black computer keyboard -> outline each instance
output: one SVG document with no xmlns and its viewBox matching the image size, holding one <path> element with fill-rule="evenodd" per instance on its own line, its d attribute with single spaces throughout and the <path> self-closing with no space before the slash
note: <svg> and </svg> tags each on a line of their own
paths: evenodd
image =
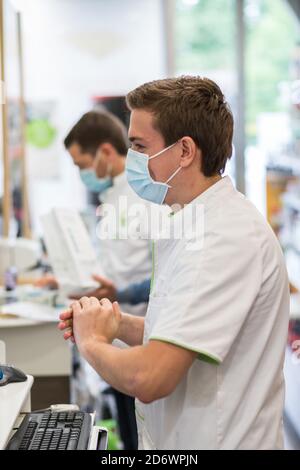
<svg viewBox="0 0 300 470">
<path fill-rule="evenodd" d="M 57 412 L 45 411 L 43 412 L 33 412 L 26 415 L 17 431 L 10 440 L 6 448 L 9 450 L 82 450 L 87 449 L 92 423 L 90 414 L 77 411 Z"/>
</svg>

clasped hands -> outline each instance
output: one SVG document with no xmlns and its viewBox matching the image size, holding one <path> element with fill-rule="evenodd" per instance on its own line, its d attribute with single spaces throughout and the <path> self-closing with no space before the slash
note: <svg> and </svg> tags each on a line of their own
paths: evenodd
<svg viewBox="0 0 300 470">
<path fill-rule="evenodd" d="M 69 339 L 78 345 L 79 350 L 85 347 L 95 341 L 111 344 L 113 340 L 118 337 L 121 323 L 122 315 L 118 302 L 112 302 L 106 298 L 99 300 L 95 297 L 81 297 L 78 301 L 74 301 L 67 310 L 63 311 L 60 315 L 60 321 L 57 327 L 64 332 L 63 336 L 65 340 Z"/>
</svg>

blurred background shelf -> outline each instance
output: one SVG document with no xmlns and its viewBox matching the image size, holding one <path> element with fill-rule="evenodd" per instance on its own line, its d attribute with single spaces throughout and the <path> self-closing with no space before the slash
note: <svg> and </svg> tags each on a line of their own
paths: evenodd
<svg viewBox="0 0 300 470">
<path fill-rule="evenodd" d="M 297 434 L 300 439 L 300 371 L 300 359 L 296 360 L 292 350 L 290 346 L 288 346 L 286 352 L 286 357 L 284 370 L 286 385 L 285 412 L 288 418 L 294 429 L 297 433 Z"/>
<path fill-rule="evenodd" d="M 293 320 L 300 320 L 300 293 L 295 293 L 290 295 L 290 319 Z"/>
</svg>

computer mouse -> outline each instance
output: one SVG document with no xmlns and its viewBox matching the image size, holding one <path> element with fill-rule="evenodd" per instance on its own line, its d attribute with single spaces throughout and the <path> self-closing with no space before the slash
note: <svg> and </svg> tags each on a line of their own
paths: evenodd
<svg viewBox="0 0 300 470">
<path fill-rule="evenodd" d="M 0 365 L 0 386 L 4 386 L 10 383 L 21 382 L 23 382 L 27 380 L 27 376 L 20 370 L 12 366 L 4 365 Z"/>
</svg>

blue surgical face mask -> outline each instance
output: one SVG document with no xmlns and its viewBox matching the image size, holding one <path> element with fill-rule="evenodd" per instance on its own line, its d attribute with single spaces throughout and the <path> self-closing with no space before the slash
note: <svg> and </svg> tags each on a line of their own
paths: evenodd
<svg viewBox="0 0 300 470">
<path fill-rule="evenodd" d="M 99 194 L 101 193 L 112 186 L 112 180 L 110 177 L 102 178 L 98 178 L 93 168 L 90 168 L 86 169 L 80 170 L 80 177 L 82 181 L 88 189 L 92 192 Z"/>
<path fill-rule="evenodd" d="M 180 167 L 164 182 L 158 182 L 153 179 L 150 174 L 148 165 L 148 161 L 159 156 L 176 144 L 177 142 L 167 147 L 151 157 L 147 155 L 131 149 L 128 150 L 126 162 L 126 172 L 127 180 L 132 189 L 143 199 L 159 204 L 163 204 L 168 190 L 171 186 L 168 184 L 181 169 Z"/>
</svg>

